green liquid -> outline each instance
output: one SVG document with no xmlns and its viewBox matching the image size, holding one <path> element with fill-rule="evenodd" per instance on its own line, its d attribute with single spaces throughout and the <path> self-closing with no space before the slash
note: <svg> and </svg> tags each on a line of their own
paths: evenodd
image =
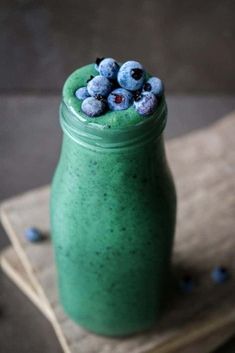
<svg viewBox="0 0 235 353">
<path fill-rule="evenodd" d="M 83 143 L 65 132 L 60 160 L 53 181 L 51 203 L 51 221 L 53 241 L 55 251 L 59 285 L 59 292 L 62 305 L 71 318 L 87 329 L 101 334 L 114 336 L 125 335 L 151 328 L 157 321 L 164 303 L 164 299 L 169 281 L 170 261 L 175 223 L 176 201 L 174 185 L 166 162 L 162 135 L 148 141 L 115 148 L 103 147 Z M 117 117 L 123 115 L 119 113 L 109 113 L 94 120 L 99 124 L 107 124 L 115 128 L 120 124 L 124 127 L 124 121 L 117 124 Z M 128 109 L 132 123 L 138 117 Z M 138 116 L 139 121 L 144 118 Z"/>
</svg>

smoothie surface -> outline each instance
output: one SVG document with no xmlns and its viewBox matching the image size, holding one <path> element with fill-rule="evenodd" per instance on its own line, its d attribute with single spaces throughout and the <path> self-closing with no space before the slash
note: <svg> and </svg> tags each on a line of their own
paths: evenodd
<svg viewBox="0 0 235 353">
<path fill-rule="evenodd" d="M 133 106 L 125 110 L 119 111 L 108 111 L 104 114 L 98 117 L 88 117 L 81 109 L 82 100 L 80 100 L 75 96 L 75 92 L 78 88 L 87 86 L 87 80 L 89 80 L 91 75 L 95 76 L 99 74 L 95 67 L 94 63 L 75 70 L 70 76 L 69 76 L 64 85 L 63 90 L 63 100 L 66 105 L 79 120 L 88 125 L 92 125 L 102 129 L 108 128 L 109 129 L 120 129 L 129 127 L 134 125 L 138 125 L 158 114 L 161 105 L 160 103 L 154 114 L 147 117 L 142 116 L 135 110 Z"/>
</svg>

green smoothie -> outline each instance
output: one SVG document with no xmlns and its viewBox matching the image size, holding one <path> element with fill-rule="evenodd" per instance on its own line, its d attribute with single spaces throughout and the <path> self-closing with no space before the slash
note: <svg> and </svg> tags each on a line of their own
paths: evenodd
<svg viewBox="0 0 235 353">
<path fill-rule="evenodd" d="M 150 328 L 157 322 L 162 309 L 169 280 L 170 262 L 175 224 L 176 204 L 175 189 L 165 156 L 162 132 L 166 122 L 166 104 L 163 96 L 155 113 L 147 118 L 141 116 L 131 107 L 122 111 L 108 112 L 98 118 L 88 118 L 81 110 L 81 103 L 74 95 L 74 91 L 85 84 L 90 75 L 98 75 L 93 65 L 89 65 L 74 72 L 66 81 L 63 92 L 63 100 L 60 110 L 60 120 L 64 134 L 61 155 L 52 184 L 51 203 L 51 228 L 58 275 L 60 301 L 69 316 L 86 329 L 101 334 L 115 336 L 127 335 Z"/>
</svg>

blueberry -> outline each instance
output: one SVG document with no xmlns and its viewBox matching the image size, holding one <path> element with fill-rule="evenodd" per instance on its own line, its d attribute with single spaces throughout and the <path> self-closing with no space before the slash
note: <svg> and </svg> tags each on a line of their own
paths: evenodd
<svg viewBox="0 0 235 353">
<path fill-rule="evenodd" d="M 185 275 L 180 281 L 179 286 L 180 284 L 180 290 L 181 288 L 182 292 L 187 293 L 193 292 L 192 291 L 194 287 L 194 283 L 192 277 L 188 275 Z"/>
<path fill-rule="evenodd" d="M 99 75 L 97 76 L 96 76 L 88 82 L 87 87 L 88 92 L 90 95 L 91 96 L 96 97 L 94 96 L 100 95 L 106 98 L 111 91 L 112 89 L 112 83 L 105 77 Z"/>
<path fill-rule="evenodd" d="M 75 95 L 79 100 L 83 100 L 88 97 L 90 96 L 88 92 L 86 87 L 82 87 L 78 89 L 77 89 L 75 93 Z"/>
<path fill-rule="evenodd" d="M 133 99 L 133 95 L 128 91 L 126 89 L 120 88 L 118 88 L 116 89 L 110 93 L 107 99 L 108 101 L 108 105 L 110 110 L 124 110 L 129 108 L 132 103 Z"/>
<path fill-rule="evenodd" d="M 158 97 L 162 96 L 164 89 L 163 83 L 159 78 L 155 77 L 151 77 L 144 85 L 143 87 L 143 91 L 151 92 L 152 93 Z"/>
<path fill-rule="evenodd" d="M 81 108 L 84 113 L 88 116 L 93 117 L 102 115 L 105 111 L 106 105 L 102 98 L 101 100 L 100 100 L 94 97 L 87 97 L 82 103 Z"/>
<path fill-rule="evenodd" d="M 98 67 L 99 74 L 107 78 L 114 80 L 117 78 L 118 71 L 119 69 L 119 65 L 114 59 L 110 58 L 104 58 L 100 63 Z"/>
<path fill-rule="evenodd" d="M 33 242 L 37 242 L 42 240 L 43 239 L 43 235 L 38 229 L 34 227 L 30 227 L 25 230 L 25 236 L 28 241 Z"/>
<path fill-rule="evenodd" d="M 137 98 L 134 102 L 134 106 L 136 110 L 140 115 L 147 116 L 152 114 L 156 109 L 158 101 L 154 94 L 150 92 L 145 92 L 138 96 Z"/>
<path fill-rule="evenodd" d="M 120 85 L 122 87 L 129 90 L 134 91 L 138 90 L 139 89 L 143 86 L 145 78 L 145 72 L 143 67 L 139 62 L 133 61 L 127 61 L 119 69 L 117 78 Z"/>
<path fill-rule="evenodd" d="M 214 268 L 211 273 L 212 280 L 216 283 L 220 283 L 219 284 L 224 282 L 228 279 L 229 275 L 227 269 L 221 266 L 218 266 Z"/>
</svg>

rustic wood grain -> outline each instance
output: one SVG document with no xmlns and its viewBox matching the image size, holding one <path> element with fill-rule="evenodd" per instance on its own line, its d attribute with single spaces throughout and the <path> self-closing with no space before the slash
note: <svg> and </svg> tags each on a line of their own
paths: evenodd
<svg viewBox="0 0 235 353">
<path fill-rule="evenodd" d="M 23 279 L 25 293 L 33 292 L 30 297 L 40 309 L 47 312 L 47 316 L 52 323 L 64 351 L 70 353 L 163 353 L 190 352 L 192 343 L 200 345 L 198 352 L 206 353 L 230 336 L 235 330 L 235 284 L 234 280 L 235 268 L 234 250 L 235 246 L 234 228 L 235 224 L 235 199 L 234 195 L 235 179 L 235 114 L 232 114 L 220 122 L 205 130 L 190 134 L 182 138 L 171 141 L 167 146 L 167 152 L 176 182 L 179 202 L 178 222 L 173 261 L 175 273 L 179 276 L 186 271 L 194 275 L 198 283 L 192 294 L 184 295 L 176 293 L 165 315 L 154 330 L 124 339 L 105 338 L 87 332 L 67 318 L 58 302 L 56 287 L 56 278 L 49 234 L 49 214 L 48 209 L 49 187 L 41 188 L 4 202 L 1 207 L 2 222 L 11 240 L 19 260 L 11 250 L 3 257 L 2 264 L 5 270 L 21 288 Z M 214 285 L 210 279 L 210 271 L 216 264 L 222 264 L 230 269 L 232 279 L 223 285 Z M 32 225 L 41 228 L 48 236 L 47 240 L 39 244 L 27 243 L 24 237 L 24 229 Z"/>
</svg>

